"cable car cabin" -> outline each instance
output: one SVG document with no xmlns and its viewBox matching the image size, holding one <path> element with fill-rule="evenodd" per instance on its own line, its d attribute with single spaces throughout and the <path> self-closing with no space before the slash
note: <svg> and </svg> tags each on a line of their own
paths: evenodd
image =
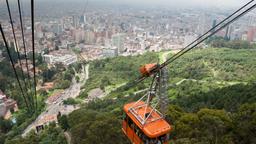
<svg viewBox="0 0 256 144">
<path fill-rule="evenodd" d="M 155 63 L 151 63 L 153 64 L 147 64 L 143 66 L 140 67 L 140 72 L 142 75 L 143 76 L 150 76 L 151 75 L 151 71 L 157 67 L 157 64 Z"/>
<path fill-rule="evenodd" d="M 133 144 L 168 144 L 169 138 L 169 134 L 171 130 L 171 126 L 165 121 L 161 113 L 149 106 L 144 102 L 143 101 L 139 101 L 137 102 L 133 102 L 125 105 L 124 107 L 125 117 L 122 124 L 122 129 L 124 133 L 130 140 Z"/>
</svg>

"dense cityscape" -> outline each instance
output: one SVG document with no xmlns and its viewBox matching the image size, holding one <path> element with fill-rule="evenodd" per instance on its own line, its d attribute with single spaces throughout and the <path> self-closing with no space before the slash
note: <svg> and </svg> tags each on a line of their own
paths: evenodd
<svg viewBox="0 0 256 144">
<path fill-rule="evenodd" d="M 90 60 L 121 55 L 128 55 L 141 54 L 147 51 L 158 51 L 172 49 L 180 49 L 184 47 L 222 20 L 229 14 L 229 11 L 220 12 L 206 9 L 199 10 L 193 9 L 170 10 L 148 9 L 142 10 L 134 8 L 129 8 L 123 9 L 120 7 L 115 7 L 111 9 L 107 7 L 100 9 L 90 7 L 90 3 L 83 3 L 83 6 L 79 12 L 78 7 L 70 7 L 68 12 L 61 8 L 57 16 L 48 14 L 47 10 L 38 12 L 38 17 L 35 24 L 36 41 L 35 46 L 38 53 L 42 53 L 45 60 L 49 64 L 62 61 L 66 66 L 78 60 L 72 51 L 77 50 L 81 52 L 81 56 L 86 60 Z M 223 37 L 233 40 L 239 39 L 248 41 L 252 43 L 256 41 L 256 13 L 250 13 L 237 22 L 220 31 L 217 35 Z M 24 28 L 27 48 L 31 48 L 31 22 L 29 17 L 24 16 L 25 24 Z M 22 52 L 23 49 L 20 26 L 18 19 L 18 15 L 14 15 L 15 28 L 18 41 L 18 48 Z M 6 36 L 10 43 L 14 44 L 12 30 L 8 19 L 3 19 L 2 24 L 6 31 Z M 14 12 L 18 10 L 13 9 Z M 60 4 L 58 7 L 62 7 Z"/>
<path fill-rule="evenodd" d="M 50 5 L 48 0 L 47 2 L 40 1 L 36 3 L 35 20 L 35 50 L 37 58 L 35 71 L 38 81 L 36 87 L 39 94 L 43 98 L 38 98 L 42 101 L 40 112 L 33 116 L 19 131 L 24 139 L 32 131 L 38 133 L 46 128 L 52 123 L 58 124 L 60 115 L 67 115 L 96 99 L 102 99 L 110 95 L 114 95 L 117 90 L 127 83 L 126 78 L 115 79 L 100 75 L 98 76 L 103 79 L 98 82 L 98 78 L 90 77 L 90 75 L 97 76 L 97 66 L 101 67 L 101 61 L 123 57 L 138 57 L 139 61 L 141 56 L 148 53 L 160 53 L 164 62 L 170 53 L 176 53 L 206 32 L 215 26 L 233 12 L 237 8 L 222 9 L 218 7 L 212 8 L 193 8 L 143 7 L 129 5 L 109 4 L 103 4 L 91 1 L 77 2 L 54 2 Z M 28 0 L 22 3 L 22 11 L 23 27 L 21 27 L 18 12 L 17 4 L 11 0 L 10 4 L 16 40 L 18 41 L 16 46 L 11 24 L 4 1 L 0 1 L 0 22 L 3 28 L 8 45 L 13 48 L 15 52 L 19 51 L 22 56 L 32 54 L 32 33 L 30 9 Z M 217 33 L 214 37 L 233 42 L 238 41 L 255 46 L 256 40 L 256 12 L 252 11 L 233 23 L 229 25 Z M 6 81 L 6 86 L 3 85 L 5 79 L 4 72 L 0 71 L 0 78 L 2 86 L 0 88 L 0 116 L 5 120 L 9 120 L 13 125 L 17 123 L 18 119 L 19 111 L 23 112 L 24 105 L 13 96 L 14 91 L 10 89 L 18 87 L 12 82 Z M 33 60 L 28 58 L 27 62 L 24 57 L 20 62 L 15 64 L 15 68 L 20 68 L 23 72 L 33 76 Z M 3 64 L 7 58 L 5 52 L 3 39 L 1 36 L 0 41 L 0 59 Z M 200 48 L 205 49 L 213 47 L 210 42 L 204 42 L 199 45 Z M 176 82 L 176 87 L 187 80 L 198 81 L 187 77 Z M 72 132 L 67 132 L 65 128 L 64 136 L 68 144 Z M 130 91 L 124 93 L 126 97 L 132 93 L 137 94 L 145 91 L 145 89 L 132 92 Z M 25 43 L 23 43 L 22 34 L 22 28 L 24 31 Z M 230 83 L 218 82 L 222 85 Z M 215 76 L 216 70 L 212 70 Z M 120 74 L 115 75 L 121 78 Z M 24 45 L 27 50 L 25 53 Z M 24 79 L 25 83 L 29 81 Z M 207 67 L 208 63 L 204 62 Z"/>
</svg>

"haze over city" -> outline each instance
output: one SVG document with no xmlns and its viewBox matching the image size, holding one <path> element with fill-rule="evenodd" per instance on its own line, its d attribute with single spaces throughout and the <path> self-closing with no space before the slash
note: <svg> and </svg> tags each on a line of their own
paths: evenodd
<svg viewBox="0 0 256 144">
<path fill-rule="evenodd" d="M 216 6 L 221 6 L 228 7 L 239 6 L 244 3 L 249 1 L 245 0 L 177 0 L 179 1 L 175 0 L 87 0 L 91 3 L 97 2 L 98 3 L 102 3 L 123 4 L 128 4 L 139 5 L 144 6 L 142 5 L 148 6 L 146 5 L 151 5 L 160 6 L 158 5 L 165 6 L 169 6 L 174 7 L 179 6 L 177 7 L 192 6 L 207 6 L 205 7 L 211 6 L 215 7 Z M 55 2 L 70 2 L 70 0 L 55 0 Z M 84 0 L 72 0 L 72 2 L 87 2 Z M 51 0 L 37 0 L 39 1 L 52 2 Z"/>
</svg>

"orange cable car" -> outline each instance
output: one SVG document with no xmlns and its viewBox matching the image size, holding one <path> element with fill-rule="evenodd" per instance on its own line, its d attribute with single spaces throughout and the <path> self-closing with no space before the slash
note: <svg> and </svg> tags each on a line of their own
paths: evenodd
<svg viewBox="0 0 256 144">
<path fill-rule="evenodd" d="M 155 63 L 151 63 L 153 64 L 147 64 L 143 66 L 140 67 L 140 72 L 142 75 L 143 76 L 150 76 L 151 75 L 151 71 L 155 69 L 157 66 L 157 64 Z"/>
<path fill-rule="evenodd" d="M 125 135 L 131 140 L 133 144 L 168 144 L 169 138 L 169 134 L 172 129 L 170 125 L 165 121 L 161 113 L 156 110 L 142 101 L 137 101 L 139 102 L 133 102 L 125 105 L 124 107 L 124 111 L 126 114 L 125 118 L 123 121 L 122 125 L 122 129 Z"/>
<path fill-rule="evenodd" d="M 152 82 L 150 87 L 147 93 L 136 102 L 129 103 L 124 105 L 123 109 L 125 113 L 125 117 L 122 123 L 122 130 L 124 133 L 130 140 L 134 144 L 168 144 L 169 140 L 169 134 L 172 129 L 170 125 L 165 121 L 164 117 L 156 108 L 158 103 L 163 104 L 163 99 L 159 98 L 157 103 L 151 102 L 154 96 L 155 97 L 160 93 L 167 91 L 164 89 L 160 90 L 163 86 L 163 82 L 166 82 L 165 77 L 160 72 L 155 74 L 154 74 Z M 149 76 L 153 75 L 153 71 L 157 68 L 158 64 L 146 64 L 140 68 L 140 73 L 141 71 L 142 76 Z M 145 102 L 142 99 L 147 98 Z M 153 104 L 154 103 L 154 107 Z"/>
</svg>

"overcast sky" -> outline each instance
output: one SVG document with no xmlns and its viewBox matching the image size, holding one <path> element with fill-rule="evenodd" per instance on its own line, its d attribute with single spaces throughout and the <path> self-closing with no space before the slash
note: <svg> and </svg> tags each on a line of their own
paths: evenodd
<svg viewBox="0 0 256 144">
<path fill-rule="evenodd" d="M 247 2 L 251 1 L 249 0 L 103 0 L 105 1 L 122 3 L 137 4 L 143 5 L 144 4 L 157 5 L 172 6 L 176 7 L 177 6 L 181 7 L 184 6 L 204 6 L 229 7 L 239 6 L 246 3 Z M 90 0 L 88 1 L 92 1 L 94 0 Z M 102 0 L 97 0 L 100 1 Z"/>
<path fill-rule="evenodd" d="M 130 4 L 142 6 L 147 5 L 156 6 L 160 6 L 179 7 L 192 7 L 196 6 L 205 7 L 237 7 L 250 1 L 251 0 L 88 0 L 90 2 L 88 3 L 100 2 L 104 3 L 125 4 Z M 38 1 L 47 1 L 52 2 L 54 1 L 59 2 L 63 2 L 67 1 L 72 2 L 80 2 L 78 1 L 85 3 L 87 0 L 35 0 L 35 4 Z M 5 0 L 0 0 L 0 4 L 2 2 L 5 2 Z M 29 0 L 20 0 L 23 1 L 31 1 Z M 13 0 L 9 0 L 11 1 Z"/>
</svg>

